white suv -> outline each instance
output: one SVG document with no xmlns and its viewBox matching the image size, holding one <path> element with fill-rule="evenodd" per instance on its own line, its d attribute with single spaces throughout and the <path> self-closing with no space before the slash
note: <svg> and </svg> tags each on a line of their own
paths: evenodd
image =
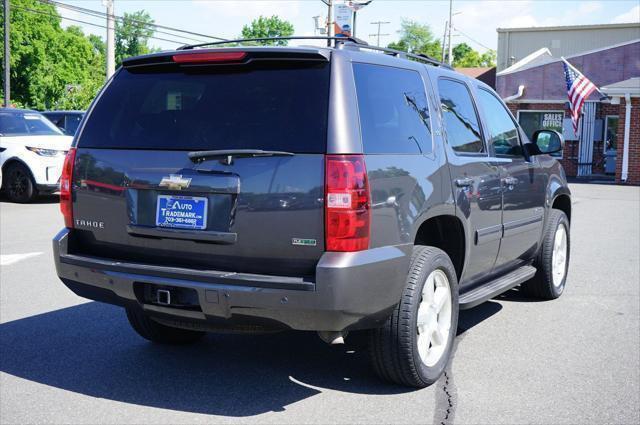
<svg viewBox="0 0 640 425">
<path fill-rule="evenodd" d="M 31 201 L 38 193 L 51 193 L 59 190 L 59 180 L 65 155 L 69 149 L 72 141 L 72 137 L 64 135 L 55 125 L 38 112 L 27 110 L 8 108 L 0 108 L 0 165 L 2 172 L 1 188 L 10 201 L 23 203 Z"/>
</svg>

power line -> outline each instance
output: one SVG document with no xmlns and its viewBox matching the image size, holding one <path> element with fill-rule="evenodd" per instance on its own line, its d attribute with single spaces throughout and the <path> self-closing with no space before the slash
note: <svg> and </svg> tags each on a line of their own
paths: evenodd
<svg viewBox="0 0 640 425">
<path fill-rule="evenodd" d="M 127 17 L 127 20 L 138 24 L 150 27 L 154 27 L 156 32 L 188 39 L 195 40 L 195 39 L 176 34 L 166 33 L 157 30 L 157 28 L 172 31 L 207 38 L 223 41 L 226 41 L 226 39 L 214 36 L 194 32 L 171 27 L 139 20 L 133 18 Z M 53 0 L 38 0 L 39 2 L 53 5 L 89 15 L 92 15 L 97 17 L 106 18 L 107 14 L 103 12 L 78 6 L 63 3 Z M 125 18 L 121 16 L 113 16 L 117 20 L 124 20 Z"/>
<path fill-rule="evenodd" d="M 12 5 L 12 8 L 34 13 L 51 17 L 54 17 L 71 21 L 81 23 L 88 25 L 105 29 L 107 29 L 107 26 L 101 25 L 86 21 L 70 18 L 60 16 L 33 9 Z M 151 36 L 149 38 L 162 41 L 174 43 L 182 45 L 184 44 L 184 41 L 180 41 Z"/>
<path fill-rule="evenodd" d="M 489 50 L 493 50 L 493 49 L 485 45 L 474 39 L 468 35 L 461 31 L 457 28 L 454 27 L 454 30 L 458 32 L 465 37 L 471 41 L 479 45 L 484 48 Z"/>
<path fill-rule="evenodd" d="M 83 8 L 47 0 L 37 0 L 42 3 L 55 5 L 60 8 L 67 9 L 79 13 L 103 19 L 107 17 L 106 13 Z M 186 39 L 191 41 L 204 42 L 203 40 L 197 39 L 190 37 L 180 35 L 158 30 L 154 28 L 155 33 L 163 34 Z M 127 17 L 126 20 L 137 24 L 143 26 L 155 26 L 155 24 L 149 23 L 131 18 Z M 113 15 L 114 19 L 122 22 L 126 21 L 124 17 Z"/>
<path fill-rule="evenodd" d="M 55 6 L 73 11 L 77 13 L 83 14 L 94 17 L 103 19 L 107 17 L 107 14 L 99 11 L 93 11 L 96 13 L 85 12 L 76 8 L 76 7 L 60 3 L 56 3 Z M 199 42 L 204 42 L 203 40 L 197 39 L 168 32 L 162 31 L 155 29 L 151 28 L 155 33 L 162 34 L 183 38 L 187 40 Z M 142 21 L 131 18 L 126 18 L 126 20 L 132 22 L 141 26 L 152 26 L 153 24 L 149 23 L 145 23 Z M 113 15 L 113 18 L 118 21 L 122 22 L 126 21 L 124 17 Z M 37 0 L 42 3 L 49 4 L 54 4 L 54 3 L 46 0 Z"/>
</svg>

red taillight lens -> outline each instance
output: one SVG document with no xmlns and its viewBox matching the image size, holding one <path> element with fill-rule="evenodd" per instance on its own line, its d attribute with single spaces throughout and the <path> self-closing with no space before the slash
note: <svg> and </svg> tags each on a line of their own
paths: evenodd
<svg viewBox="0 0 640 425">
<path fill-rule="evenodd" d="M 177 63 L 205 63 L 228 62 L 233 62 L 240 61 L 245 58 L 247 52 L 239 52 L 204 52 L 181 54 L 173 55 L 173 61 Z"/>
<path fill-rule="evenodd" d="M 72 192 L 72 187 L 73 169 L 75 161 L 76 149 L 74 148 L 70 148 L 66 155 L 60 180 L 60 209 L 64 217 L 65 225 L 68 228 L 73 228 Z"/>
<path fill-rule="evenodd" d="M 326 234 L 326 251 L 336 251 L 347 252 L 363 250 L 369 248 L 370 222 L 370 207 L 368 182 L 364 158 L 362 155 L 326 155 L 326 182 L 325 186 L 326 196 L 325 202 Z"/>
</svg>

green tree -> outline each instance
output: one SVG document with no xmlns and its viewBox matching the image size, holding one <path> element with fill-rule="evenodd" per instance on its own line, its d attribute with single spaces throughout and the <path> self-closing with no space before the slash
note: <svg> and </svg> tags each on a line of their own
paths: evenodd
<svg viewBox="0 0 640 425">
<path fill-rule="evenodd" d="M 37 109 L 48 109 L 56 106 L 57 101 L 64 96 L 70 87 L 95 87 L 101 85 L 104 80 L 104 69 L 101 65 L 103 60 L 88 39 L 79 28 L 74 26 L 64 29 L 60 26 L 61 19 L 53 5 L 34 0 L 11 0 L 11 12 L 10 16 L 11 28 L 10 40 L 11 62 L 11 101 L 15 104 Z M 4 50 L 4 44 L 0 42 L 0 56 Z"/>
<path fill-rule="evenodd" d="M 399 41 L 390 43 L 387 47 L 394 49 L 416 54 L 424 54 L 436 58 L 440 57 L 441 53 L 441 48 L 440 41 L 435 38 L 429 26 L 418 22 L 402 18 L 401 29 L 397 32 L 401 35 Z"/>
<path fill-rule="evenodd" d="M 88 38 L 92 45 L 96 53 L 104 57 L 106 57 L 106 44 L 102 38 L 96 35 L 92 34 L 91 33 L 88 37 Z"/>
<path fill-rule="evenodd" d="M 252 21 L 250 25 L 243 26 L 241 37 L 244 38 L 258 38 L 281 37 L 291 36 L 294 32 L 294 26 L 289 22 L 274 15 L 275 16 L 267 17 L 262 16 Z M 286 40 L 278 40 L 276 41 L 265 41 L 259 42 L 256 44 L 267 45 L 279 45 L 281 46 L 289 44 Z"/>
<path fill-rule="evenodd" d="M 104 83 L 104 78 L 87 79 L 83 84 L 75 85 L 67 85 L 62 95 L 55 102 L 54 109 L 63 110 L 82 110 L 88 107 Z"/>
<path fill-rule="evenodd" d="M 491 67 L 495 66 L 496 54 L 494 50 L 489 50 L 485 53 L 481 54 L 473 49 L 466 43 L 461 43 L 452 48 L 454 61 L 453 62 L 454 67 Z"/>
<path fill-rule="evenodd" d="M 453 60 L 454 64 L 458 64 L 457 63 L 465 58 L 473 52 L 473 50 L 468 44 L 463 42 L 454 46 L 452 50 L 453 56 Z"/>
<path fill-rule="evenodd" d="M 491 67 L 496 67 L 497 52 L 494 50 L 492 48 L 481 55 L 481 62 L 480 66 Z"/>
<path fill-rule="evenodd" d="M 125 58 L 149 53 L 154 50 L 147 43 L 154 33 L 153 29 L 149 24 L 155 23 L 147 11 L 141 10 L 133 13 L 124 13 L 122 20 L 117 20 L 115 27 L 115 57 L 117 66 L 119 66 Z"/>
<path fill-rule="evenodd" d="M 95 47 L 90 38 L 85 37 L 80 28 L 72 25 L 60 36 L 60 44 L 62 48 L 59 54 L 59 72 L 63 72 L 63 89 L 57 97 L 52 106 L 58 109 L 85 109 L 103 84 L 105 79 L 105 58 Z M 72 102 L 68 100 L 70 94 L 74 94 Z"/>
</svg>

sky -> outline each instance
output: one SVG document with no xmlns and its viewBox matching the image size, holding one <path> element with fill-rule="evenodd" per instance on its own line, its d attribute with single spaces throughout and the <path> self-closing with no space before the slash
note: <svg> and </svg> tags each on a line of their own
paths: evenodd
<svg viewBox="0 0 640 425">
<path fill-rule="evenodd" d="M 640 22 L 640 3 L 636 0 L 572 1 L 564 0 L 510 0 L 494 1 L 472 0 L 453 0 L 454 45 L 463 42 L 482 52 L 488 49 L 496 49 L 497 41 L 496 28 L 568 25 L 602 24 L 628 22 Z M 229 39 L 238 37 L 243 26 L 261 15 L 267 16 L 276 15 L 289 21 L 295 26 L 295 35 L 314 35 L 314 16 L 326 17 L 327 7 L 319 0 L 114 0 L 116 15 L 143 9 L 150 13 L 156 24 Z M 437 38 L 442 38 L 449 11 L 449 0 L 375 0 L 357 13 L 357 37 L 376 44 L 376 37 L 370 37 L 379 29 L 371 22 L 382 21 L 390 23 L 381 26 L 381 33 L 389 35 L 381 37 L 381 44 L 385 45 L 399 38 L 398 31 L 403 18 L 414 20 L 429 25 Z M 100 11 L 105 10 L 101 0 L 57 0 L 62 2 Z M 91 22 L 105 26 L 104 20 L 59 8 L 63 17 Z M 105 37 L 105 29 L 63 19 L 63 25 L 81 25 L 86 33 L 92 33 Z M 178 43 L 154 39 L 149 44 L 164 49 L 176 48 Z M 194 41 L 157 33 L 156 37 L 190 42 Z M 205 41 L 202 37 L 192 37 Z"/>
</svg>

